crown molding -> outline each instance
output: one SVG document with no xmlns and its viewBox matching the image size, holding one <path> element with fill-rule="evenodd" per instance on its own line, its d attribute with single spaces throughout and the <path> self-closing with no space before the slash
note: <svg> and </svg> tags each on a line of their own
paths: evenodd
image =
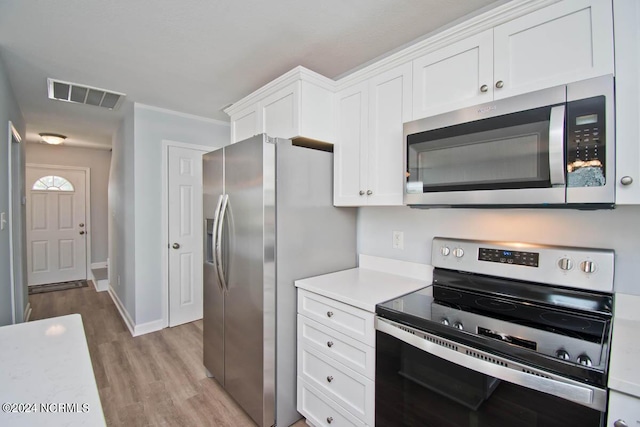
<svg viewBox="0 0 640 427">
<path fill-rule="evenodd" d="M 302 66 L 298 66 L 265 85 L 223 110 L 226 113 L 231 116 L 254 104 L 258 101 L 284 88 L 289 85 L 299 81 L 303 81 L 317 86 L 335 93 L 336 82 L 333 80 Z"/>
</svg>

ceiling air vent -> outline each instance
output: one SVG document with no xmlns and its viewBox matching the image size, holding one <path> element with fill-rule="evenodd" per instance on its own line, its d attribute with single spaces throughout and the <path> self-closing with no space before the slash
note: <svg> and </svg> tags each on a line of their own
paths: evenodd
<svg viewBox="0 0 640 427">
<path fill-rule="evenodd" d="M 51 99 L 75 103 L 91 105 L 105 108 L 111 110 L 117 109 L 126 95 L 124 94 L 93 87 L 86 86 L 73 83 L 56 80 L 48 78 L 48 97 Z"/>
</svg>

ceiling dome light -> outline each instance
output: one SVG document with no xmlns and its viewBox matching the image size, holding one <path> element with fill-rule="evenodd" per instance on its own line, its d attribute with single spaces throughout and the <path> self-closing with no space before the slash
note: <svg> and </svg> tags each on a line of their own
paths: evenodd
<svg viewBox="0 0 640 427">
<path fill-rule="evenodd" d="M 56 145 L 62 144 L 67 137 L 63 135 L 50 133 L 40 133 L 39 135 L 43 141 L 49 144 Z"/>
</svg>

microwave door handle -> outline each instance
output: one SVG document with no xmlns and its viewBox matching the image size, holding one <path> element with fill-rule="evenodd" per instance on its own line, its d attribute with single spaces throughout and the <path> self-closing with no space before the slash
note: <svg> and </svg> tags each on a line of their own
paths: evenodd
<svg viewBox="0 0 640 427">
<path fill-rule="evenodd" d="M 214 216 L 213 228 L 212 232 L 213 234 L 211 252 L 213 255 L 213 262 L 215 270 L 217 276 L 220 277 L 219 269 L 219 265 L 220 261 L 218 259 L 217 250 L 219 238 L 218 233 L 218 226 L 220 218 L 220 212 L 224 195 L 220 195 L 218 199 L 217 205 Z M 225 291 L 222 284 L 218 279 L 218 285 L 221 291 Z"/>
<path fill-rule="evenodd" d="M 565 187 L 565 172 L 566 166 L 564 158 L 565 142 L 565 105 L 560 105 L 551 107 L 549 125 L 549 163 L 550 183 L 552 187 Z"/>
<path fill-rule="evenodd" d="M 225 280 L 225 276 L 222 258 L 222 238 L 225 216 L 228 204 L 229 196 L 226 194 L 222 196 L 222 204 L 219 213 L 219 220 L 217 230 L 217 235 L 218 235 L 216 243 L 217 270 L 220 283 L 222 287 L 228 291 L 229 290 L 228 285 Z"/>
</svg>

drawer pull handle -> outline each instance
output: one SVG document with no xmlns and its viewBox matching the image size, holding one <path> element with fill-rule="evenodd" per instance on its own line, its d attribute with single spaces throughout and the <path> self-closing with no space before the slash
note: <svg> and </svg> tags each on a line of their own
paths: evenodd
<svg viewBox="0 0 640 427">
<path fill-rule="evenodd" d="M 328 382 L 332 382 L 333 380 L 333 376 L 327 376 L 327 380 Z"/>
<path fill-rule="evenodd" d="M 327 344 L 327 345 L 330 349 L 334 344 L 332 341 L 328 341 Z"/>
<path fill-rule="evenodd" d="M 332 311 L 328 311 L 327 313 L 327 317 L 331 318 L 334 314 Z"/>
<path fill-rule="evenodd" d="M 327 419 L 326 419 L 328 424 L 331 424 L 333 422 L 333 418 L 331 417 L 327 417 Z"/>
</svg>

